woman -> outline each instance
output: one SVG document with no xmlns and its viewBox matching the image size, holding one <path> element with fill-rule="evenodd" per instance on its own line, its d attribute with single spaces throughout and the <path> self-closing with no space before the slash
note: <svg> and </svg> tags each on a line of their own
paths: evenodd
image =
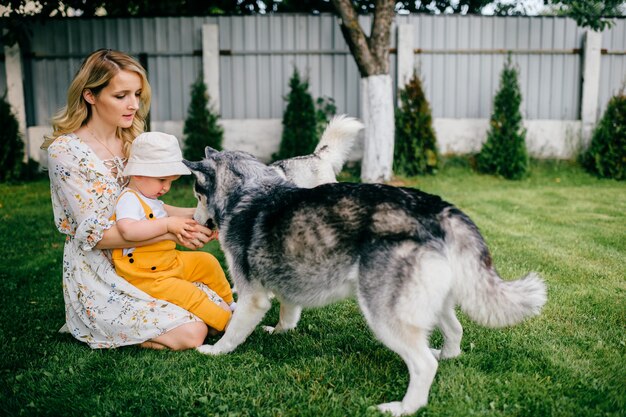
<svg viewBox="0 0 626 417">
<path fill-rule="evenodd" d="M 166 240 L 173 240 L 191 249 L 200 248 L 210 240 L 210 230 L 196 223 L 192 240 L 180 241 L 170 233 L 139 243 L 124 240 L 114 223 L 110 220 L 116 200 L 126 180 L 121 174 L 125 165 L 132 140 L 143 131 L 150 104 L 151 92 L 144 69 L 136 60 L 123 53 L 110 50 L 98 50 L 87 57 L 69 87 L 67 105 L 53 119 L 53 136 L 41 146 L 47 149 L 52 202 L 56 226 L 66 237 L 63 262 L 63 285 L 67 328 L 76 338 L 87 343 L 93 348 L 108 348 L 136 344 L 149 348 L 181 350 L 196 347 L 202 344 L 208 332 L 207 326 L 195 316 L 176 305 L 155 299 L 142 292 L 117 275 L 110 259 L 110 249 L 139 246 Z M 192 217 L 194 209 L 188 208 L 185 215 Z"/>
</svg>

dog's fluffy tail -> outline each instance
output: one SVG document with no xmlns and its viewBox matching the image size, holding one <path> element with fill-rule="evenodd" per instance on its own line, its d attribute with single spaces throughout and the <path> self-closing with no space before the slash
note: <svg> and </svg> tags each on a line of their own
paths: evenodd
<svg viewBox="0 0 626 417">
<path fill-rule="evenodd" d="M 358 119 L 344 115 L 334 116 L 327 126 L 315 150 L 315 154 L 323 160 L 328 162 L 332 165 L 335 175 L 340 172 L 359 132 L 364 126 Z"/>
<path fill-rule="evenodd" d="M 468 277 L 472 281 L 467 283 L 472 285 L 464 291 L 464 295 L 457 299 L 463 311 L 473 320 L 482 325 L 489 327 L 502 327 L 516 324 L 529 317 L 539 314 L 547 299 L 545 284 L 539 275 L 532 272 L 520 279 L 513 281 L 505 281 L 500 278 L 493 268 L 491 271 L 484 271 L 480 276 Z"/>
<path fill-rule="evenodd" d="M 529 317 L 539 314 L 547 299 L 547 289 L 543 280 L 537 273 L 532 272 L 517 280 L 511 281 L 502 280 L 492 263 L 491 255 L 484 241 L 477 228 L 468 217 L 461 213 L 455 220 L 451 218 L 446 231 L 450 239 L 453 270 L 455 281 L 453 292 L 456 300 L 463 310 L 471 319 L 480 324 L 489 327 L 502 327 L 515 324 Z"/>
</svg>

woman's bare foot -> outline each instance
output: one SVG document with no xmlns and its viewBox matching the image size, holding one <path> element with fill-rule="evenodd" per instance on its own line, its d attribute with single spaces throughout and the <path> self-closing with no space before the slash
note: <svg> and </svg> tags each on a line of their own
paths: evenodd
<svg viewBox="0 0 626 417">
<path fill-rule="evenodd" d="M 149 340 L 150 341 L 146 341 L 140 344 L 140 347 L 149 349 L 162 350 L 167 349 L 167 347 L 166 346 L 159 343 L 154 342 Z"/>
</svg>

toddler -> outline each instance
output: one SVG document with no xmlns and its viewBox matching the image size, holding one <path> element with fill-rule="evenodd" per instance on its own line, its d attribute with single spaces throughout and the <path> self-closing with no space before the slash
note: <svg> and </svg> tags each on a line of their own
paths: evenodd
<svg viewBox="0 0 626 417">
<path fill-rule="evenodd" d="M 132 284 L 153 297 L 173 303 L 196 315 L 212 328 L 221 331 L 225 328 L 235 307 L 231 288 L 219 263 L 214 256 L 205 252 L 182 252 L 175 249 L 175 241 L 163 241 L 157 243 L 126 249 L 115 249 L 112 256 L 116 272 Z M 182 175 L 190 175 L 190 171 L 182 162 L 182 154 L 175 136 L 159 132 L 147 132 L 139 135 L 132 143 L 129 160 L 122 175 L 130 177 L 128 185 L 118 199 L 113 217 L 124 239 L 137 242 L 152 239 L 169 232 L 175 234 L 180 240 L 192 238 L 189 233 L 195 223 L 189 216 L 189 210 L 170 206 L 157 199 L 169 191 L 171 184 Z M 204 284 L 210 289 L 205 292 L 196 283 Z"/>
</svg>

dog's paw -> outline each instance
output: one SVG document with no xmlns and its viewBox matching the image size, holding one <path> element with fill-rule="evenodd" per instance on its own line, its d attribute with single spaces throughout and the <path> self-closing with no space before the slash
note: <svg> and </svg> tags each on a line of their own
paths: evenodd
<svg viewBox="0 0 626 417">
<path fill-rule="evenodd" d="M 271 326 L 262 326 L 263 330 L 270 334 L 280 334 L 285 333 L 291 331 L 295 329 L 295 327 L 283 328 L 279 322 L 275 327 Z"/>
<path fill-rule="evenodd" d="M 215 345 L 210 345 L 206 344 L 198 347 L 195 349 L 199 352 L 206 355 L 218 355 L 222 353 L 224 353 L 223 352 L 216 348 Z"/>
<path fill-rule="evenodd" d="M 454 358 L 460 356 L 462 352 L 460 348 L 458 347 L 450 348 L 446 349 L 445 347 L 441 350 L 440 359 L 449 359 Z"/>
<path fill-rule="evenodd" d="M 391 402 L 378 405 L 378 409 L 383 413 L 389 413 L 393 415 L 394 416 L 401 416 L 405 414 L 403 410 L 402 403 L 402 402 L 397 401 L 395 402 Z"/>
<path fill-rule="evenodd" d="M 435 358 L 435 359 L 439 360 L 441 355 L 441 350 L 439 349 L 430 348 L 431 353 L 432 353 Z"/>
<path fill-rule="evenodd" d="M 437 349 L 431 348 L 430 350 L 434 357 L 438 360 L 442 360 L 449 359 L 457 357 L 461 354 L 461 352 L 460 348 L 448 349 L 447 350 L 444 346 L 444 349 Z"/>
</svg>

